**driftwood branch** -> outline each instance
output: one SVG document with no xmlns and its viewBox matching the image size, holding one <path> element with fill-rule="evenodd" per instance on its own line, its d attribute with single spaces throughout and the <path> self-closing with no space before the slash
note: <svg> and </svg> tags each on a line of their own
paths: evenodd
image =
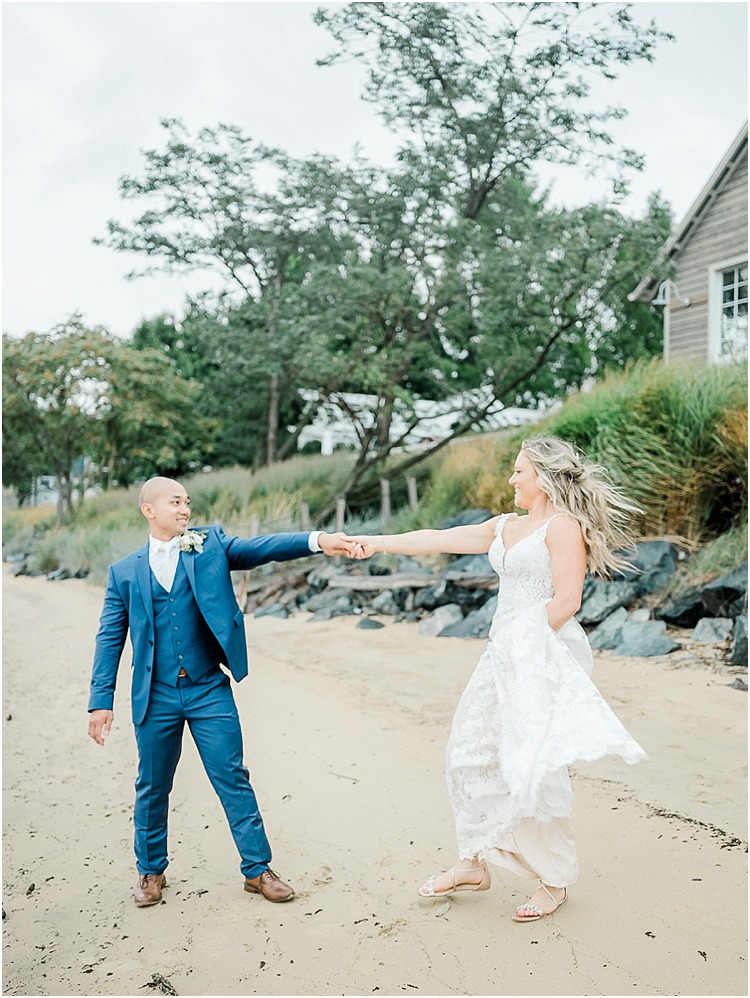
<svg viewBox="0 0 750 998">
<path fill-rule="evenodd" d="M 359 591 L 381 591 L 402 588 L 422 589 L 446 581 L 466 589 L 492 588 L 497 586 L 497 574 L 475 575 L 457 571 L 440 574 L 400 573 L 383 576 L 340 575 L 332 577 L 328 583 L 328 588 L 338 588 Z"/>
</svg>

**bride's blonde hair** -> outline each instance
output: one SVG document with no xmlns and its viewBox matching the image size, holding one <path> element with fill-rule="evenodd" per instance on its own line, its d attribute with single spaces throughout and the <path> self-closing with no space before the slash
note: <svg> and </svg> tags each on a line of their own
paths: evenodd
<svg viewBox="0 0 750 998">
<path fill-rule="evenodd" d="M 631 567 L 627 559 L 614 552 L 633 547 L 632 514 L 640 512 L 639 507 L 625 496 L 611 481 L 607 472 L 602 466 L 587 460 L 568 442 L 556 437 L 542 437 L 523 441 L 521 445 L 537 475 L 537 485 L 550 499 L 556 511 L 571 516 L 580 524 L 586 551 L 589 571 L 593 574 L 605 576 L 614 570 Z"/>
</svg>

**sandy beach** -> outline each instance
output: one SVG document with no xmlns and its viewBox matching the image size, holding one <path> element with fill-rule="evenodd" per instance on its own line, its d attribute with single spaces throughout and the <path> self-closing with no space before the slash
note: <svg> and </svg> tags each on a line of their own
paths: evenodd
<svg viewBox="0 0 750 998">
<path fill-rule="evenodd" d="M 274 868 L 299 891 L 293 902 L 277 906 L 243 892 L 237 855 L 220 807 L 187 735 L 172 798 L 168 883 L 162 904 L 143 910 L 133 906 L 132 804 L 136 753 L 130 718 L 128 651 L 122 665 L 113 732 L 103 750 L 86 737 L 88 680 L 103 591 L 84 582 L 13 577 L 4 572 L 4 762 L 3 967 L 5 995 L 746 995 L 746 694 L 731 688 L 732 674 L 703 667 L 676 667 L 668 658 L 631 660 L 599 654 L 594 679 L 620 718 L 650 754 L 650 761 L 632 768 L 612 758 L 573 770 L 581 877 L 556 915 L 527 926 L 511 922 L 512 908 L 528 897 L 529 883 L 494 869 L 492 891 L 429 903 L 416 898 L 417 885 L 454 860 L 453 825 L 443 779 L 443 758 L 454 705 L 483 648 L 483 641 L 421 637 L 415 624 L 390 624 L 378 631 L 360 630 L 353 616 L 313 624 L 303 612 L 288 620 L 247 618 L 251 677 L 234 688 L 245 732 L 246 756 L 274 850 Z"/>
</svg>

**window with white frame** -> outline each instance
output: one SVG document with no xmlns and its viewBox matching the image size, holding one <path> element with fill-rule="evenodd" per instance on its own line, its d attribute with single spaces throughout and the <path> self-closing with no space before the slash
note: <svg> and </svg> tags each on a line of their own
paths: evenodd
<svg viewBox="0 0 750 998">
<path fill-rule="evenodd" d="M 719 359 L 741 358 L 747 356 L 748 332 L 748 263 L 746 261 L 737 265 L 724 268 L 719 272 L 721 292 L 720 316 L 716 346 Z"/>
</svg>

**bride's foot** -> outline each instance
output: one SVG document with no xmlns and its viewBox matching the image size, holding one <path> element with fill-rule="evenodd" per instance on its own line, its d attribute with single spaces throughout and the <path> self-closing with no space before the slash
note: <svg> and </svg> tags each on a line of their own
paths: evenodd
<svg viewBox="0 0 750 998">
<path fill-rule="evenodd" d="M 482 891 L 490 888 L 490 874 L 483 864 L 468 865 L 464 864 L 453 867 L 444 873 L 430 876 L 418 891 L 419 895 L 423 897 L 438 897 L 452 894 L 458 891 Z"/>
<path fill-rule="evenodd" d="M 554 912 L 567 898 L 567 889 L 563 887 L 552 887 L 542 883 L 527 902 L 516 909 L 513 920 L 518 922 L 535 921 Z"/>
</svg>

